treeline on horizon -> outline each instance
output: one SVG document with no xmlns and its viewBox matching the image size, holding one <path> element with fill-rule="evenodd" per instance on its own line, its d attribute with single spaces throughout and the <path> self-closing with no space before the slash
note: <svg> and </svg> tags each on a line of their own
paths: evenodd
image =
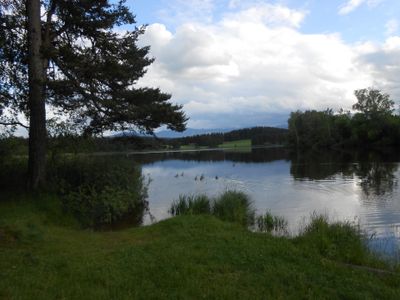
<svg viewBox="0 0 400 300">
<path fill-rule="evenodd" d="M 332 109 L 321 111 L 312 110 L 292 112 L 288 121 L 288 129 L 269 127 L 257 127 L 234 130 L 226 133 L 213 133 L 177 138 L 170 138 L 144 137 L 135 135 L 106 137 L 86 137 L 76 134 L 60 134 L 48 138 L 49 154 L 54 155 L 60 153 L 101 152 L 136 150 L 148 150 L 177 149 L 184 145 L 193 145 L 197 147 L 217 147 L 225 142 L 229 142 L 241 140 L 251 140 L 252 146 L 263 145 L 286 145 L 293 149 L 305 150 L 310 149 L 333 148 L 371 148 L 394 147 L 400 146 L 400 116 L 395 113 L 395 104 L 388 95 L 376 89 L 370 88 L 355 91 L 357 102 L 352 106 L 356 113 L 340 111 L 335 113 Z M 0 156 L 4 158 L 7 154 L 22 155 L 27 154 L 28 140 L 24 138 L 11 137 L 0 139 Z"/>
<path fill-rule="evenodd" d="M 51 157 L 63 153 L 82 153 L 105 152 L 117 152 L 146 150 L 161 149 L 166 146 L 162 140 L 151 137 L 126 136 L 116 137 L 102 137 L 84 136 L 72 134 L 64 134 L 52 137 L 49 137 L 47 141 L 48 147 L 48 153 Z M 11 136 L 9 137 L 0 139 L 0 156 L 5 157 L 11 154 L 14 155 L 28 155 L 28 138 Z"/>
<path fill-rule="evenodd" d="M 370 88 L 355 91 L 358 102 L 353 105 L 353 109 L 358 113 L 345 112 L 341 111 L 335 114 L 331 108 L 324 111 L 309 110 L 292 112 L 288 121 L 289 132 L 288 137 L 289 146 L 297 149 L 324 148 L 357 148 L 396 147 L 400 146 L 400 116 L 395 114 L 394 103 L 388 94 L 384 94 L 380 90 Z"/>
<path fill-rule="evenodd" d="M 287 143 L 287 138 L 288 130 L 286 129 L 271 127 L 265 127 L 260 126 L 256 127 L 240 129 L 224 133 L 213 133 L 171 139 L 166 142 L 176 148 L 178 148 L 182 145 L 188 145 L 193 144 L 197 146 L 216 147 L 226 142 L 250 139 L 253 146 L 260 145 L 266 145 L 270 144 L 275 145 L 281 145 Z"/>
<path fill-rule="evenodd" d="M 62 134 L 48 138 L 48 147 L 50 155 L 56 155 L 60 153 L 99 152 L 108 152 L 113 151 L 118 152 L 130 150 L 132 151 L 141 150 L 157 150 L 169 148 L 179 149 L 181 145 L 195 144 L 197 146 L 216 147 L 225 142 L 247 139 L 251 139 L 253 145 L 280 144 L 285 144 L 287 141 L 288 130 L 279 128 L 267 127 L 255 127 L 236 130 L 225 133 L 213 133 L 173 139 L 137 136 L 133 135 L 105 137 L 86 137 L 74 134 Z M 23 137 L 9 137 L 0 139 L 0 155 L 5 157 L 9 154 L 18 155 L 27 155 L 28 151 L 28 139 Z"/>
</svg>

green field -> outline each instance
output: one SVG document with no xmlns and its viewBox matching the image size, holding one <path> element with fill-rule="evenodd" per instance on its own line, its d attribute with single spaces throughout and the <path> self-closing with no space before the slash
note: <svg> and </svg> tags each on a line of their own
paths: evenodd
<svg viewBox="0 0 400 300">
<path fill-rule="evenodd" d="M 379 261 L 363 259 L 363 253 L 357 256 L 361 260 L 356 267 L 340 250 L 346 250 L 340 242 L 346 236 L 336 235 L 332 241 L 329 236 L 303 237 L 294 239 L 274 237 L 268 234 L 250 232 L 239 225 L 221 221 L 211 216 L 179 216 L 150 226 L 113 232 L 95 232 L 91 230 L 82 230 L 73 219 L 63 213 L 56 197 L 43 196 L 38 199 L 15 195 L 13 202 L 6 201 L 0 202 L 0 299 L 226 299 L 379 299 L 400 299 L 400 273 Z"/>
<path fill-rule="evenodd" d="M 252 146 L 251 141 L 250 139 L 246 139 L 244 140 L 240 140 L 225 142 L 224 143 L 219 145 L 218 147 L 221 148 L 248 148 Z"/>
<path fill-rule="evenodd" d="M 202 149 L 206 149 L 209 147 L 203 146 L 196 146 L 192 144 L 188 145 L 182 145 L 180 148 L 180 150 L 195 150 Z"/>
<path fill-rule="evenodd" d="M 252 144 L 250 139 L 246 139 L 244 140 L 240 140 L 225 142 L 222 144 L 218 145 L 218 148 L 230 149 L 237 148 L 251 148 Z M 197 146 L 194 144 L 190 144 L 188 145 L 182 145 L 180 148 L 180 150 L 190 150 L 203 149 L 207 149 L 210 147 L 204 146 Z"/>
</svg>

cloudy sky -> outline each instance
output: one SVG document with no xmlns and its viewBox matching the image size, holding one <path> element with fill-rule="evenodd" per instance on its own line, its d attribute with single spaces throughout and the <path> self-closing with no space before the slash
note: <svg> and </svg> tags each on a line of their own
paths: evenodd
<svg viewBox="0 0 400 300">
<path fill-rule="evenodd" d="M 350 109 L 355 100 L 353 90 L 373 86 L 379 88 L 392 95 L 393 100 L 400 99 L 400 0 L 286 0 L 278 1 L 256 0 L 241 1 L 237 0 L 128 0 L 127 4 L 137 16 L 137 24 L 148 24 L 147 30 L 140 40 L 141 45 L 151 45 L 151 55 L 157 59 L 139 85 L 158 87 L 173 95 L 173 101 L 184 105 L 184 109 L 190 118 L 188 126 L 194 128 L 234 128 L 261 125 L 285 125 L 289 113 L 294 110 L 338 108 Z"/>
</svg>

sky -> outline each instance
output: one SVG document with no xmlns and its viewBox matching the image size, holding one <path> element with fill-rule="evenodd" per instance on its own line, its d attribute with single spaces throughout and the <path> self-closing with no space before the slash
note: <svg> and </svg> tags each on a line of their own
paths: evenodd
<svg viewBox="0 0 400 300">
<path fill-rule="evenodd" d="M 189 119 L 188 128 L 237 128 L 255 126 L 280 126 L 286 124 L 290 111 L 313 109 L 321 110 L 328 108 L 349 110 L 356 101 L 353 90 L 370 87 L 378 88 L 390 94 L 396 102 L 400 97 L 400 0 L 287 0 L 277 1 L 255 0 L 242 1 L 236 0 L 127 0 L 127 4 L 136 16 L 137 25 L 147 24 L 146 33 L 140 37 L 139 44 L 151 46 L 150 55 L 156 59 L 144 77 L 138 82 L 138 86 L 158 87 L 164 92 L 171 93 L 173 102 L 182 104 Z"/>
</svg>

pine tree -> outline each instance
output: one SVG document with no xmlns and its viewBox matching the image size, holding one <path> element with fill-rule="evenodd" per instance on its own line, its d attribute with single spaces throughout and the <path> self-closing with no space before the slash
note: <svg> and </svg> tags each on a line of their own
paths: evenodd
<svg viewBox="0 0 400 300">
<path fill-rule="evenodd" d="M 47 129 L 46 110 L 57 116 L 56 122 L 66 122 L 84 134 L 94 135 L 109 131 L 132 129 L 149 133 L 164 124 L 170 129 L 180 131 L 184 130 L 187 119 L 180 105 L 176 105 L 169 102 L 171 95 L 163 93 L 158 88 L 140 88 L 134 87 L 153 60 L 149 55 L 149 47 L 138 47 L 137 42 L 145 27 L 137 27 L 129 31 L 116 31 L 117 26 L 135 24 L 135 18 L 122 1 L 112 5 L 109 0 L 3 0 L 0 9 L 0 124 L 10 126 L 24 126 L 29 128 L 29 185 L 33 190 L 45 184 L 45 164 Z M 23 114 L 29 121 L 29 126 L 24 125 L 18 118 Z"/>
</svg>

